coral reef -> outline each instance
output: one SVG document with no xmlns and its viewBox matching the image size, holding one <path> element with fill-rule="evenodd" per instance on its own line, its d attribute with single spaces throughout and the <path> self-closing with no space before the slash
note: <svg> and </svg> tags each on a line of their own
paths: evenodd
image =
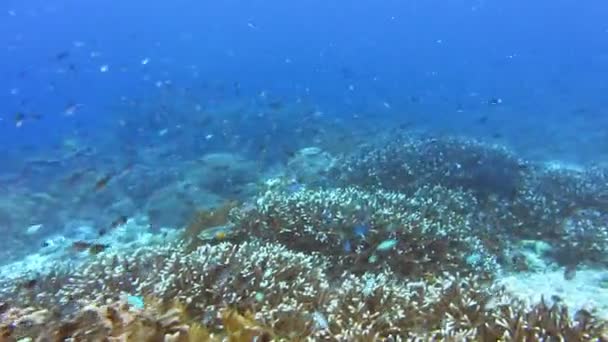
<svg viewBox="0 0 608 342">
<path fill-rule="evenodd" d="M 317 147 L 307 147 L 297 151 L 293 157 L 288 160 L 287 167 L 287 172 L 299 182 L 305 183 L 311 185 L 324 183 L 328 171 L 333 167 L 336 160 L 333 156 Z"/>
<path fill-rule="evenodd" d="M 594 167 L 579 170 L 532 163 L 520 159 L 504 147 L 489 145 L 469 139 L 448 137 L 436 138 L 397 136 L 342 158 L 331 171 L 337 183 L 369 189 L 383 189 L 411 194 L 423 186 L 440 185 L 449 189 L 459 189 L 473 195 L 478 204 L 477 212 L 479 221 L 495 236 L 508 240 L 541 239 L 552 245 L 578 250 L 575 254 L 584 261 L 605 260 L 605 249 L 596 248 L 591 250 L 575 247 L 593 244 L 595 238 L 604 240 L 601 220 L 596 220 L 586 230 L 588 234 L 577 233 L 574 240 L 572 225 L 568 223 L 581 212 L 594 211 L 601 213 L 608 211 L 608 172 L 606 168 Z M 497 245 L 494 250 L 504 250 L 505 245 Z M 579 241 L 574 247 L 571 241 Z"/>
<path fill-rule="evenodd" d="M 462 191 L 451 190 L 441 186 L 423 186 L 410 195 L 379 190 L 375 191 L 366 191 L 353 188 L 343 188 L 316 190 L 303 190 L 291 193 L 287 192 L 269 191 L 258 197 L 255 205 L 244 210 L 237 208 L 233 210 L 231 220 L 240 232 L 271 241 L 277 241 L 294 250 L 305 251 L 316 251 L 329 256 L 335 256 L 332 263 L 351 270 L 364 271 L 380 267 L 385 263 L 389 264 L 396 273 L 407 276 L 421 276 L 426 273 L 473 270 L 482 272 L 495 269 L 496 265 L 493 256 L 487 253 L 481 239 L 489 233 L 482 226 L 476 224 L 474 215 L 477 204 L 474 197 Z"/>
<path fill-rule="evenodd" d="M 560 227 L 564 235 L 558 245 L 559 248 L 555 251 L 556 258 L 561 258 L 563 264 L 570 264 L 585 261 L 591 261 L 605 264 L 608 260 L 606 253 L 608 249 L 608 212 L 605 212 L 592 209 L 583 209 L 575 211 L 572 215 L 565 219 Z"/>
<path fill-rule="evenodd" d="M 81 270 L 68 270 L 41 278 L 38 282 L 35 296 L 24 295 L 22 289 L 4 287 L 0 292 L 4 301 L 0 322 L 5 340 L 42 337 L 58 340 L 69 338 L 90 340 L 115 339 L 146 341 L 168 340 L 183 341 L 212 341 L 227 338 L 232 341 L 271 340 L 304 340 L 308 338 L 333 341 L 360 340 L 502 340 L 512 341 L 560 338 L 570 341 L 583 341 L 595 338 L 605 340 L 606 326 L 587 311 L 581 311 L 572 318 L 564 308 L 540 303 L 528 308 L 499 288 L 491 286 L 477 277 L 440 276 L 415 282 L 399 281 L 389 269 L 358 275 L 346 272 L 335 277 L 328 273 L 329 262 L 324 256 L 291 252 L 281 245 L 250 242 L 237 245 L 225 243 L 214 246 L 203 246 L 190 253 L 184 253 L 180 244 L 117 254 L 103 254 Z M 125 293 L 144 294 L 144 309 L 132 307 L 119 298 Z"/>
<path fill-rule="evenodd" d="M 182 234 L 182 238 L 187 245 L 187 250 L 194 250 L 199 246 L 214 240 L 221 241 L 228 237 L 234 236 L 233 225 L 229 220 L 229 214 L 231 210 L 237 206 L 237 202 L 228 202 L 223 205 L 218 207 L 207 209 L 202 209 L 196 210 L 193 216 L 188 224 Z"/>
<path fill-rule="evenodd" d="M 11 270 L 11 276 L 0 279 L 0 331 L 3 339 L 167 341 L 290 341 L 313 340 L 340 341 L 468 341 L 542 341 L 547 340 L 608 341 L 608 323 L 591 309 L 580 307 L 568 309 L 557 295 L 527 303 L 495 279 L 501 271 L 537 271 L 564 266 L 568 281 L 572 281 L 576 267 L 591 263 L 605 265 L 608 246 L 606 227 L 608 220 L 608 172 L 603 168 L 575 169 L 554 168 L 520 160 L 507 149 L 461 138 L 408 137 L 392 138 L 335 161 L 319 149 L 305 149 L 294 155 L 286 177 L 265 182 L 266 189 L 244 203 L 230 202 L 212 208 L 190 200 L 184 210 L 172 209 L 171 186 L 158 193 L 159 206 L 177 216 L 195 213 L 176 239 L 166 231 L 140 245 L 130 238 L 143 232 L 133 228 L 137 220 L 128 220 L 114 232 L 94 239 L 101 243 L 118 242 L 97 255 L 53 259 L 43 272 Z M 180 183 L 192 200 L 201 189 L 210 189 L 231 199 L 233 186 L 243 190 L 252 179 L 246 175 L 254 165 L 228 153 L 203 156 L 198 184 L 191 181 Z M 551 283 L 561 283 L 563 276 L 553 271 Z M 58 240 L 53 253 L 59 253 L 65 243 Z M 222 173 L 234 181 L 223 185 Z M 216 176 L 201 181 L 210 169 Z M 80 233 L 91 236 L 84 227 Z"/>
<path fill-rule="evenodd" d="M 398 135 L 389 137 L 373 145 L 368 146 L 336 162 L 332 172 L 341 183 L 356 186 L 389 189 L 410 194 L 422 185 L 442 185 L 449 188 L 463 188 L 475 192 L 479 197 L 495 195 L 511 199 L 517 191 L 528 165 L 504 147 L 487 144 L 470 139 L 449 137 L 437 138 L 430 138 L 407 135 L 403 136 Z"/>
</svg>

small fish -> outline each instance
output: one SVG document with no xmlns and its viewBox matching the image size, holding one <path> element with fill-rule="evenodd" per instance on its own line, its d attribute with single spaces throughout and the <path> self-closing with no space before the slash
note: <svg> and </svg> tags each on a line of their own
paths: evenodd
<svg viewBox="0 0 608 342">
<path fill-rule="evenodd" d="M 299 192 L 305 188 L 303 184 L 297 182 L 291 183 L 293 184 L 288 185 L 287 189 L 289 193 L 295 193 Z"/>
<path fill-rule="evenodd" d="M 59 53 L 55 56 L 55 58 L 57 61 L 61 61 L 69 57 L 70 55 L 69 51 L 63 51 Z"/>
<path fill-rule="evenodd" d="M 248 22 L 247 25 L 248 27 L 252 29 L 256 29 L 257 30 L 258 28 L 259 27 L 252 22 Z"/>
<path fill-rule="evenodd" d="M 29 226 L 26 230 L 26 234 L 29 235 L 33 235 L 39 232 L 40 230 L 43 226 L 42 224 L 36 224 Z"/>
<path fill-rule="evenodd" d="M 138 309 L 139 310 L 143 310 L 145 306 L 144 298 L 141 296 L 128 295 L 126 299 L 127 299 L 127 303 L 134 308 Z"/>
<path fill-rule="evenodd" d="M 565 268 L 563 277 L 564 277 L 565 280 L 571 280 L 575 278 L 576 274 L 576 265 L 567 265 Z"/>
<path fill-rule="evenodd" d="M 110 180 L 112 179 L 113 175 L 111 174 L 107 174 L 98 180 L 95 184 L 94 190 L 97 191 L 101 190 L 106 187 Z"/>
<path fill-rule="evenodd" d="M 352 250 L 352 245 L 350 241 L 351 240 L 345 240 L 343 244 L 343 251 L 347 253 L 350 253 Z"/>
<path fill-rule="evenodd" d="M 226 239 L 227 235 L 225 231 L 220 231 L 216 232 L 214 237 L 215 237 L 216 240 L 221 241 L 225 239 Z"/>
<path fill-rule="evenodd" d="M 72 243 L 72 249 L 79 252 L 86 250 L 91 247 L 91 243 L 84 241 L 76 241 Z"/>
<path fill-rule="evenodd" d="M 578 322 L 580 324 L 587 324 L 591 321 L 594 316 L 589 311 L 584 309 L 580 309 L 575 313 L 574 317 L 574 321 Z"/>
<path fill-rule="evenodd" d="M 34 288 L 38 283 L 38 279 L 34 278 L 25 281 L 17 286 L 20 288 L 30 290 Z"/>
<path fill-rule="evenodd" d="M 16 127 L 20 127 L 22 126 L 25 119 L 25 114 L 18 112 L 15 116 L 15 123 Z"/>
<path fill-rule="evenodd" d="M 89 250 L 87 251 L 91 254 L 94 255 L 98 254 L 103 251 L 109 247 L 109 245 L 105 244 L 97 243 L 93 243 L 85 241 L 75 241 L 72 245 L 72 249 L 79 252 L 85 251 Z"/>
<path fill-rule="evenodd" d="M 488 102 L 488 104 L 493 105 L 498 105 L 503 103 L 503 100 L 500 98 L 491 98 Z"/>
<path fill-rule="evenodd" d="M 111 223 L 110 228 L 116 228 L 120 226 L 125 224 L 127 222 L 128 218 L 127 216 L 123 215 L 121 216 Z"/>
<path fill-rule="evenodd" d="M 482 125 L 487 123 L 489 118 L 487 115 L 484 115 L 480 117 L 476 120 L 478 122 L 476 123 L 482 124 Z"/>
<path fill-rule="evenodd" d="M 76 103 L 71 103 L 64 109 L 63 114 L 66 116 L 71 116 L 75 114 L 78 109 L 84 105 Z"/>
<path fill-rule="evenodd" d="M 123 215 L 122 215 L 112 222 L 110 224 L 108 228 L 103 228 L 99 230 L 98 234 L 101 236 L 105 235 L 108 231 L 113 230 L 127 223 L 128 217 Z"/>
<path fill-rule="evenodd" d="M 369 232 L 370 228 L 368 225 L 364 224 L 358 224 L 353 227 L 353 231 L 355 235 L 355 236 L 359 237 L 364 238 L 367 233 Z"/>
<path fill-rule="evenodd" d="M 109 247 L 110 246 L 106 244 L 94 243 L 89 247 L 89 253 L 93 255 L 99 254 Z"/>
<path fill-rule="evenodd" d="M 277 101 L 272 101 L 268 103 L 268 106 L 273 110 L 279 110 L 283 107 L 283 103 L 279 100 L 275 100 Z"/>
<path fill-rule="evenodd" d="M 376 247 L 376 250 L 381 251 L 387 251 L 391 249 L 396 246 L 398 241 L 395 239 L 390 239 L 382 242 Z"/>
</svg>

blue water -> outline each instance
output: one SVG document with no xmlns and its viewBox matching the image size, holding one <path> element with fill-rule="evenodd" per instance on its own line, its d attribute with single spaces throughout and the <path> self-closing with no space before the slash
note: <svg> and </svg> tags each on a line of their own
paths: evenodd
<svg viewBox="0 0 608 342">
<path fill-rule="evenodd" d="M 573 1 L 531 2 L 449 1 L 384 1 L 380 4 L 366 1 L 335 2 L 315 1 L 296 2 L 240 1 L 197 2 L 193 1 L 162 2 L 46 1 L 5 1 L 2 7 L 0 26 L 2 87 L 0 91 L 1 139 L 3 149 L 23 155 L 39 148 L 50 148 L 74 133 L 97 142 L 119 132 L 118 119 L 145 120 L 152 114 L 139 112 L 130 102 L 152 104 L 168 97 L 186 116 L 196 105 L 213 106 L 231 101 L 233 86 L 238 83 L 241 102 L 249 102 L 262 92 L 288 103 L 299 100 L 324 114 L 327 121 L 337 117 L 350 118 L 354 115 L 374 121 L 411 122 L 418 127 L 503 138 L 503 142 L 526 152 L 579 162 L 589 162 L 605 156 L 606 78 L 608 67 L 608 6 L 597 0 L 582 5 Z M 16 112 L 42 114 L 42 120 L 26 123 L 20 130 L 13 125 Z M 81 104 L 74 116 L 67 119 L 62 113 L 72 104 Z M 500 106 L 487 105 L 491 99 L 502 99 Z M 108 72 L 99 72 L 103 64 L 109 66 Z M 486 124 L 478 124 L 482 116 L 487 116 Z M 156 82 L 171 82 L 157 88 Z M 165 124 L 179 124 L 178 118 Z M 57 58 L 64 51 L 68 57 Z"/>
</svg>

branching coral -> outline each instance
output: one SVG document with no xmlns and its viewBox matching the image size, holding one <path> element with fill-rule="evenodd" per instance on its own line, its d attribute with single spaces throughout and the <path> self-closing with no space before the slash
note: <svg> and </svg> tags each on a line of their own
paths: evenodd
<svg viewBox="0 0 608 342">
<path fill-rule="evenodd" d="M 555 245 L 563 244 L 563 238 L 570 233 L 561 228 L 578 212 L 591 210 L 605 213 L 608 209 L 608 171 L 604 168 L 596 167 L 578 170 L 553 165 L 535 164 L 520 159 L 504 147 L 489 145 L 469 139 L 451 138 L 425 138 L 406 136 L 393 138 L 385 143 L 369 147 L 346 157 L 334 167 L 333 172 L 339 184 L 355 185 L 368 189 L 382 189 L 400 192 L 413 195 L 420 187 L 438 184 L 449 189 L 459 189 L 472 195 L 477 201 L 477 225 L 486 227 L 493 237 L 489 242 L 481 238 L 489 250 L 499 254 L 505 245 L 492 246 L 492 240 L 541 239 Z M 582 260 L 599 259 L 598 253 L 577 253 Z M 585 235 L 589 243 L 600 230 L 590 227 Z M 597 238 L 602 239 L 601 233 Z"/>
<path fill-rule="evenodd" d="M 563 306 L 547 306 L 543 301 L 530 308 L 488 280 L 507 246 L 526 238 L 551 241 L 560 251 L 576 251 L 575 258 L 597 260 L 608 246 L 605 230 L 607 195 L 605 171 L 556 171 L 522 162 L 505 149 L 468 140 L 444 138 L 397 140 L 350 157 L 333 167 L 344 187 L 325 189 L 307 189 L 299 185 L 286 190 L 277 185 L 245 205 L 232 204 L 196 214 L 179 241 L 129 250 L 109 250 L 93 257 L 77 269 L 66 263 L 49 274 L 25 275 L 18 282 L 0 281 L 0 332 L 5 340 L 38 337 L 53 340 L 199 341 L 299 341 L 303 340 L 356 341 L 465 341 L 606 340 L 607 324 L 583 309 L 572 317 Z M 141 309 L 124 300 L 135 296 L 141 300 Z"/>
<path fill-rule="evenodd" d="M 217 237 L 220 233 L 224 234 L 221 239 L 216 240 L 221 240 L 231 233 L 228 224 L 228 217 L 229 213 L 237 204 L 234 202 L 229 202 L 217 208 L 207 209 L 203 209 L 196 211 L 184 231 L 182 237 L 186 244 L 188 250 L 194 250 L 199 246 Z"/>
<path fill-rule="evenodd" d="M 25 337 L 49 338 L 53 340 L 73 339 L 78 340 L 169 341 L 266 341 L 323 340 L 332 341 L 423 340 L 444 341 L 467 340 L 496 341 L 538 341 L 550 339 L 573 341 L 606 340 L 607 325 L 585 311 L 580 311 L 572 319 L 562 306 L 547 307 L 543 302 L 528 308 L 500 289 L 487 285 L 483 280 L 473 277 L 445 276 L 418 282 L 397 281 L 390 270 L 386 269 L 379 273 L 358 276 L 345 272 L 329 287 L 312 283 L 305 294 L 290 291 L 286 283 L 267 284 L 270 289 L 285 289 L 282 298 L 271 295 L 256 298 L 260 305 L 239 309 L 237 304 L 226 301 L 210 321 L 201 310 L 194 310 L 175 301 L 159 300 L 147 297 L 144 309 L 134 309 L 121 301 L 109 304 L 86 304 L 69 317 L 35 314 L 42 309 L 29 308 L 25 310 L 11 308 L 0 316 L 0 327 L 6 341 L 12 341 Z M 296 275 L 295 283 L 306 283 L 315 271 L 317 276 L 327 280 L 325 265 L 319 271 L 309 268 Z M 198 307 L 205 303 L 205 295 L 191 298 L 190 303 Z M 197 284 L 183 285 L 182 291 L 198 286 Z M 33 315 L 39 316 L 39 320 L 27 319 Z M 26 325 L 17 322 L 33 322 Z"/>
<path fill-rule="evenodd" d="M 524 171 L 527 167 L 526 163 L 516 158 L 512 152 L 500 146 L 490 145 L 469 139 L 448 137 L 440 138 L 424 138 L 408 136 L 391 136 L 388 140 L 354 153 L 338 163 L 333 171 L 343 184 L 390 189 L 407 193 L 415 191 L 420 185 L 441 185 L 451 188 L 464 188 L 483 196 L 494 194 L 509 198 L 517 191 Z"/>
<path fill-rule="evenodd" d="M 385 262 L 390 264 L 395 272 L 405 275 L 420 276 L 424 273 L 446 270 L 463 270 L 475 266 L 484 270 L 495 266 L 491 256 L 487 254 L 479 237 L 488 234 L 484 226 L 475 225 L 475 210 L 477 203 L 474 197 L 467 193 L 438 186 L 420 187 L 412 196 L 380 190 L 368 191 L 352 188 L 300 191 L 293 193 L 270 191 L 258 198 L 255 207 L 244 211 L 237 209 L 232 212 L 232 221 L 242 231 L 270 241 L 278 241 L 293 249 L 303 251 L 317 251 L 325 255 L 337 257 L 333 261 L 338 267 L 364 271 L 375 268 Z M 477 255 L 478 260 L 474 263 L 467 261 L 469 255 Z M 357 226 L 366 226 L 366 232 L 357 232 Z M 384 246 L 394 244 L 391 249 Z"/>
</svg>

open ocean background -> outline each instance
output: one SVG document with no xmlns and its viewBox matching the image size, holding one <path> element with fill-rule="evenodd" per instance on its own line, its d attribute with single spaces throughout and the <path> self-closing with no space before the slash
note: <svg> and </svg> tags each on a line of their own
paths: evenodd
<svg viewBox="0 0 608 342">
<path fill-rule="evenodd" d="M 599 0 L 585 3 L 563 0 L 547 2 L 509 1 L 384 1 L 376 4 L 368 1 L 330 2 L 313 0 L 300 2 L 234 1 L 200 2 L 4 1 L 0 23 L 2 88 L 0 92 L 1 138 L 3 155 L 12 157 L 2 165 L 4 171 L 29 154 L 59 146 L 68 136 L 79 135 L 95 145 L 122 133 L 118 120 L 139 121 L 142 126 L 161 101 L 172 101 L 173 110 L 192 117 L 196 104 L 209 108 L 253 101 L 262 91 L 289 105 L 299 99 L 304 105 L 323 112 L 327 121 L 342 117 L 345 128 L 353 122 L 353 114 L 373 125 L 410 123 L 416 128 L 494 138 L 533 158 L 556 159 L 577 163 L 600 162 L 608 151 L 606 101 L 608 65 L 608 6 Z M 16 129 L 14 116 L 19 112 L 40 114 L 43 119 Z M 73 117 L 62 115 L 69 105 L 81 104 Z M 180 124 L 179 117 L 168 117 L 166 126 Z M 130 101 L 150 109 L 145 113 L 129 105 Z M 501 105 L 488 105 L 492 99 L 502 99 Z M 234 96 L 234 84 L 240 88 L 240 96 Z M 103 64 L 108 66 L 108 72 L 99 72 Z M 218 133 L 202 130 L 201 135 Z"/>
</svg>

